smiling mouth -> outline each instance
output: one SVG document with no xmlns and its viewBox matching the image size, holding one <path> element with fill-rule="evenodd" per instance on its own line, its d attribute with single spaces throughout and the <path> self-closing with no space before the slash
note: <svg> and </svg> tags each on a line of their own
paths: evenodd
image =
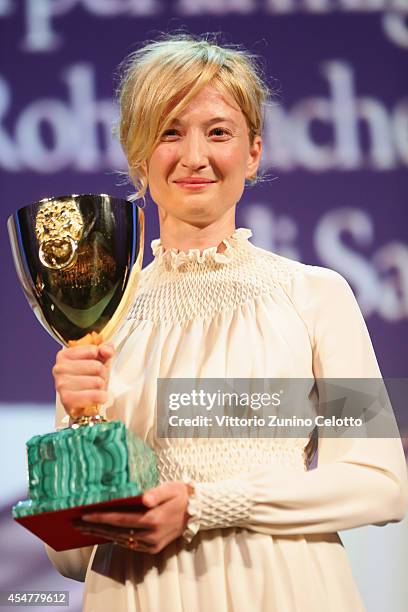
<svg viewBox="0 0 408 612">
<path fill-rule="evenodd" d="M 215 184 L 216 181 L 193 181 L 195 182 L 189 181 L 175 181 L 175 184 L 179 186 L 180 187 L 190 189 L 197 189 L 207 187 L 211 185 Z"/>
</svg>

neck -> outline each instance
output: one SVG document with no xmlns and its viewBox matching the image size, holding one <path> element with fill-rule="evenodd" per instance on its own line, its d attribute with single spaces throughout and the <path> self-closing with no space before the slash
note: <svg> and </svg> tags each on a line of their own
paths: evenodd
<svg viewBox="0 0 408 612">
<path fill-rule="evenodd" d="M 164 216 L 159 209 L 160 233 L 160 238 L 162 246 L 166 250 L 173 248 L 186 252 L 191 249 L 198 249 L 202 251 L 207 248 L 211 247 L 218 246 L 218 252 L 223 252 L 226 248 L 222 241 L 232 235 L 235 230 L 235 215 L 231 214 L 227 215 L 208 224 L 203 226 L 198 226 L 185 221 L 180 220 L 174 217 Z"/>
</svg>

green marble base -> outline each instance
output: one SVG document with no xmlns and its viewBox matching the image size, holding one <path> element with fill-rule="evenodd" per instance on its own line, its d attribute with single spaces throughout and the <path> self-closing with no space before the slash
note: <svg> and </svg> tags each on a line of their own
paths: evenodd
<svg viewBox="0 0 408 612">
<path fill-rule="evenodd" d="M 39 513 L 58 510 L 126 497 L 136 496 L 158 484 L 158 474 L 155 454 L 150 447 L 134 434 L 128 431 L 121 420 L 76 428 L 69 428 L 43 435 L 33 437 L 27 443 L 29 482 L 29 500 L 18 502 L 12 509 L 13 518 L 17 518 Z"/>
</svg>

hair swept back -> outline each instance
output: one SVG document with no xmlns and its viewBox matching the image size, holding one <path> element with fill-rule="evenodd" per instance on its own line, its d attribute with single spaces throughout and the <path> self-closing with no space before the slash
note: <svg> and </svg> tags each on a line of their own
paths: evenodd
<svg viewBox="0 0 408 612">
<path fill-rule="evenodd" d="M 119 84 L 117 91 L 120 113 L 118 124 L 114 131 L 118 134 L 128 162 L 128 173 L 136 189 L 135 199 L 144 198 L 147 188 L 147 178 L 142 166 L 160 140 L 160 135 L 205 85 L 210 84 L 229 94 L 244 114 L 248 127 L 249 138 L 251 143 L 256 135 L 261 135 L 263 123 L 263 107 L 270 94 L 262 75 L 259 58 L 238 45 L 218 42 L 219 34 L 213 33 L 196 36 L 189 33 L 162 34 L 158 39 L 146 42 L 124 60 L 120 66 Z M 254 183 L 259 177 L 255 176 L 250 178 Z"/>
</svg>

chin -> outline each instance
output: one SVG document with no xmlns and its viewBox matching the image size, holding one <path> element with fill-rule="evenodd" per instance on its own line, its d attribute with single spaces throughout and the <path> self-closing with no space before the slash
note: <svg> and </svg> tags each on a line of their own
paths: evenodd
<svg viewBox="0 0 408 612">
<path fill-rule="evenodd" d="M 183 222 L 202 227 L 206 226 L 212 223 L 217 219 L 219 215 L 215 214 L 214 215 L 214 211 L 209 211 L 208 207 L 198 206 L 192 210 L 190 206 L 188 210 L 182 211 L 178 210 L 176 215 L 179 220 Z"/>
<path fill-rule="evenodd" d="M 181 221 L 195 225 L 205 226 L 210 224 L 215 221 L 214 216 L 208 215 L 208 211 L 197 211 L 197 214 L 188 214 L 181 216 L 179 215 L 178 217 Z"/>
<path fill-rule="evenodd" d="M 214 204 L 214 200 L 205 202 L 201 198 L 201 201 L 197 199 L 190 199 L 187 201 L 183 200 L 179 200 L 175 205 L 171 207 L 177 217 L 181 218 L 190 217 L 196 218 L 197 217 L 212 217 L 217 214 L 217 208 Z M 169 206 L 167 208 L 168 212 L 170 212 Z"/>
</svg>

